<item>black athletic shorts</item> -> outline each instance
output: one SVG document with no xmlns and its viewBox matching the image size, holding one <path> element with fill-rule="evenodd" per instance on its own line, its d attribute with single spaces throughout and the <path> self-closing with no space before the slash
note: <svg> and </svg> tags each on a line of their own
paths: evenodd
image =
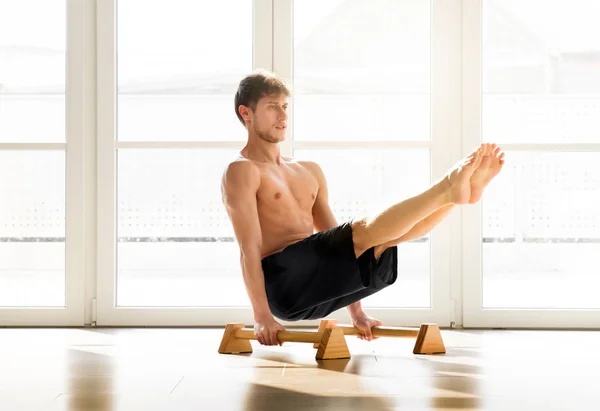
<svg viewBox="0 0 600 411">
<path fill-rule="evenodd" d="M 394 283 L 397 278 L 397 246 L 391 247 L 385 250 L 377 261 L 374 256 L 374 247 L 367 250 L 357 260 L 355 256 L 351 224 L 347 222 L 329 230 L 317 233 L 288 246 L 282 251 L 266 257 L 262 261 L 267 298 L 272 314 L 281 320 L 292 321 L 322 318 L 337 310 L 373 294 Z"/>
</svg>

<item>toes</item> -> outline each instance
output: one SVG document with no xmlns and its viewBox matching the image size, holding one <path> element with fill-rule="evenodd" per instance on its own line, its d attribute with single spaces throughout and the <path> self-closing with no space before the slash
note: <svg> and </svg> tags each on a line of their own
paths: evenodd
<svg viewBox="0 0 600 411">
<path fill-rule="evenodd" d="M 494 159 L 496 163 L 498 163 L 502 164 L 504 160 L 505 153 L 500 149 L 499 148 L 495 150 L 494 151 L 494 152 L 490 157 Z"/>
<path fill-rule="evenodd" d="M 483 142 L 477 149 L 476 152 L 476 154 L 479 154 L 481 156 L 485 155 L 486 149 L 487 151 L 485 142 L 484 144 Z"/>
<path fill-rule="evenodd" d="M 484 157 L 481 153 L 478 152 L 475 161 L 474 167 L 477 168 L 479 167 Z"/>
<path fill-rule="evenodd" d="M 482 156 L 486 156 L 489 152 L 490 147 L 489 149 L 490 144 L 488 143 L 483 143 L 482 146 L 481 154 Z"/>
<path fill-rule="evenodd" d="M 491 146 L 486 143 L 482 143 L 479 147 L 475 149 L 461 162 L 464 167 L 469 167 L 475 169 L 479 167 L 483 159 L 490 148 L 487 146 Z"/>
</svg>

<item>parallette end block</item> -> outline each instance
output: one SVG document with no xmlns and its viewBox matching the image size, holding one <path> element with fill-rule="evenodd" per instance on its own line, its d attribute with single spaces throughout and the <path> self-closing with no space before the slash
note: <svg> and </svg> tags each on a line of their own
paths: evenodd
<svg viewBox="0 0 600 411">
<path fill-rule="evenodd" d="M 328 320 L 322 319 L 319 325 L 318 332 L 323 332 L 328 328 L 333 328 L 336 324 L 337 326 L 338 321 L 334 319 Z M 318 348 L 320 344 L 319 343 L 315 343 L 312 348 Z"/>
<path fill-rule="evenodd" d="M 445 346 L 439 328 L 436 324 L 421 324 L 418 336 L 414 347 L 413 354 L 437 354 L 446 353 Z"/>
<path fill-rule="evenodd" d="M 246 339 L 239 339 L 235 337 L 235 332 L 239 329 L 244 328 L 245 325 L 240 323 L 235 323 L 233 324 L 227 324 L 223 336 L 218 352 L 221 354 L 246 353 L 251 353 L 253 352 L 250 340 Z"/>
</svg>

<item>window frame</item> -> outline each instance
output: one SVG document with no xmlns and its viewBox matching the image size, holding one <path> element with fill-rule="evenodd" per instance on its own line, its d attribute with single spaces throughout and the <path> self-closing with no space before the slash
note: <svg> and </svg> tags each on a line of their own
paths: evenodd
<svg viewBox="0 0 600 411">
<path fill-rule="evenodd" d="M 21 151 L 61 151 L 65 153 L 65 299 L 64 307 L 0 307 L 0 326 L 80 326 L 84 324 L 84 309 L 86 290 L 86 270 L 88 266 L 89 249 L 86 241 L 90 238 L 90 219 L 85 210 L 90 204 L 89 191 L 86 185 L 90 180 L 89 172 L 94 170 L 86 161 L 86 157 L 90 154 L 88 145 L 90 136 L 88 96 L 86 93 L 93 68 L 86 59 L 93 32 L 86 24 L 92 15 L 84 2 L 76 0 L 65 0 L 67 16 L 65 77 L 66 81 L 65 100 L 65 143 L 0 143 L 0 151 L 16 150 Z"/>
</svg>

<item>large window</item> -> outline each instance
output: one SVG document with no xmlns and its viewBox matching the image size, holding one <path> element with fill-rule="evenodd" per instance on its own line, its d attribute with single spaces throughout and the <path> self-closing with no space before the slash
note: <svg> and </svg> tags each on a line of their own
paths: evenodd
<svg viewBox="0 0 600 411">
<path fill-rule="evenodd" d="M 600 252 L 600 46 L 599 4 L 593 0 L 551 2 L 539 0 L 115 0 L 0 0 L 0 326 L 7 325 L 190 325 L 222 325 L 229 322 L 254 322 L 241 271 L 238 246 L 221 198 L 220 186 L 223 168 L 245 144 L 247 134 L 234 112 L 234 95 L 241 78 L 259 68 L 273 71 L 292 85 L 288 139 L 281 144 L 282 155 L 317 161 L 326 173 L 332 208 L 338 223 L 373 214 L 428 187 L 478 143 L 495 141 L 506 151 L 506 168 L 485 192 L 481 204 L 456 207 L 434 231 L 399 246 L 398 282 L 363 301 L 368 312 L 388 325 L 418 325 L 426 322 L 484 327 L 599 327 L 597 257 Z M 347 321 L 345 309 L 331 317 Z"/>
<path fill-rule="evenodd" d="M 233 109 L 232 97 L 242 76 L 252 70 L 253 37 L 252 32 L 253 1 L 232 0 L 206 1 L 188 0 L 172 0 L 167 2 L 162 0 L 118 0 L 117 5 L 118 101 L 118 141 L 223 141 L 242 140 L 246 138 L 232 115 Z"/>
<path fill-rule="evenodd" d="M 293 124 L 294 156 L 317 161 L 324 170 L 328 183 L 332 208 L 339 223 L 375 213 L 428 187 L 430 180 L 430 59 L 431 5 L 426 1 L 387 1 L 375 3 L 368 1 L 326 1 L 294 1 L 294 9 Z M 366 306 L 399 307 L 430 307 L 430 236 L 409 243 L 400 245 L 399 260 L 399 278 L 395 285 L 365 300 Z M 425 142 L 423 150 L 403 148 L 403 143 Z M 352 148 L 341 148 L 336 143 L 352 143 Z M 377 149 L 371 148 L 374 141 L 381 146 Z"/>
<path fill-rule="evenodd" d="M 356 1 L 337 0 L 325 2 L 314 0 L 294 1 L 294 58 L 293 77 L 295 93 L 294 104 L 294 141 L 430 141 L 430 25 L 431 13 L 429 1 L 382 1 L 375 3 L 366 0 Z"/>
<path fill-rule="evenodd" d="M 37 142 L 65 142 L 65 97 L 66 55 L 66 0 L 25 0 L 16 2 L 9 0 L 0 0 L 0 142 L 13 142 L 26 143 Z"/>
<path fill-rule="evenodd" d="M 0 143 L 17 143 L 20 148 L 0 152 L 0 307 L 35 307 L 42 306 L 59 307 L 65 305 L 65 183 L 66 175 L 65 150 L 58 145 L 56 150 L 41 150 L 32 143 L 65 143 L 66 13 L 66 0 L 26 0 L 20 1 L 0 0 Z"/>
<path fill-rule="evenodd" d="M 119 178 L 118 193 L 118 259 L 119 265 L 117 291 L 117 306 L 229 306 L 244 305 L 247 298 L 239 266 L 239 252 L 230 223 L 224 211 L 220 194 L 220 179 L 224 164 L 235 154 L 235 150 L 225 149 L 128 149 L 119 152 L 118 161 Z"/>
<path fill-rule="evenodd" d="M 168 142 L 221 142 L 242 141 L 247 137 L 234 112 L 233 97 L 240 79 L 253 69 L 253 38 L 252 1 L 217 1 L 203 2 L 188 0 L 164 1 L 118 0 L 117 5 L 117 73 L 118 81 L 117 118 L 117 140 L 131 144 L 117 151 L 117 265 L 116 306 L 225 306 L 246 305 L 247 298 L 240 272 L 237 245 L 220 197 L 220 177 L 225 165 L 237 150 L 189 146 L 177 149 L 168 147 Z M 141 148 L 136 143 L 156 142 L 155 148 Z M 214 290 L 228 290 L 223 295 Z"/>
<path fill-rule="evenodd" d="M 600 252 L 600 190 L 599 152 L 588 152 L 584 143 L 598 143 L 600 132 L 600 30 L 597 23 L 600 7 L 594 0 L 581 0 L 571 2 L 515 1 L 490 1 L 483 2 L 483 88 L 482 127 L 484 140 L 510 145 L 508 167 L 485 196 L 483 203 L 483 306 L 487 308 L 599 308 L 600 304 L 594 291 L 600 284 L 596 269 L 597 256 Z"/>
</svg>

